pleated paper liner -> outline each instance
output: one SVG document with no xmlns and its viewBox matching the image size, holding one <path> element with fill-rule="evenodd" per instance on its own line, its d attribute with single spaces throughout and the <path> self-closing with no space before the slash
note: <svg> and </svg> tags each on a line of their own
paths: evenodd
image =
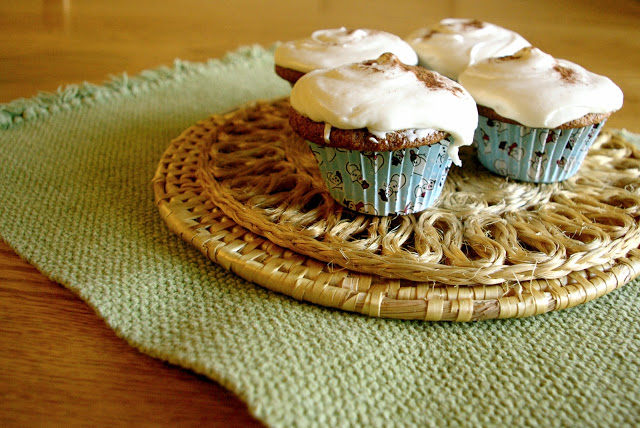
<svg viewBox="0 0 640 428">
<path fill-rule="evenodd" d="M 608 293 L 635 278 L 639 274 L 640 152 L 620 137 L 605 131 L 591 150 L 579 173 L 565 183 L 546 185 L 513 182 L 490 173 L 477 163 L 472 149 L 463 154 L 463 168 L 452 168 L 437 205 L 420 214 L 395 217 L 375 217 L 355 214 L 335 203 L 323 186 L 316 163 L 306 144 L 295 136 L 287 125 L 287 100 L 255 103 L 225 115 L 215 115 L 194 125 L 173 141 L 161 160 L 154 178 L 154 189 L 160 213 L 169 228 L 215 262 L 246 279 L 267 288 L 308 302 L 373 316 L 412 319 L 462 321 L 528 316 L 579 305 Z"/>
</svg>

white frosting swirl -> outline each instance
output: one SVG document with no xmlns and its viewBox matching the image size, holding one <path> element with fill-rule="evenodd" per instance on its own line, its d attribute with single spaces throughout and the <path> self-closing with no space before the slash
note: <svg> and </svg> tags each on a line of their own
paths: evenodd
<svg viewBox="0 0 640 428">
<path fill-rule="evenodd" d="M 460 75 L 460 82 L 472 95 L 478 104 L 492 109 L 502 116 L 516 121 L 528 127 L 545 128 L 555 128 L 565 123 L 579 118 L 589 113 L 609 113 L 619 109 L 623 102 L 623 92 L 609 78 L 589 72 L 582 67 L 569 61 L 554 58 L 538 48 L 524 48 L 512 56 L 490 59 L 471 66 Z"/>
<path fill-rule="evenodd" d="M 405 64 L 416 65 L 419 59 L 409 44 L 397 36 L 383 31 L 364 29 L 349 30 L 343 27 L 336 29 L 327 29 L 315 31 L 309 38 L 286 42 L 278 46 L 274 54 L 275 63 L 280 66 L 306 73 L 315 69 L 336 67 L 345 64 L 374 59 L 386 52 L 390 52 L 396 55 Z"/>
<path fill-rule="evenodd" d="M 490 23 L 466 19 L 450 18 L 445 19 L 430 27 L 416 30 L 408 36 L 407 40 L 418 54 L 420 65 L 456 80 L 461 72 L 470 65 L 488 58 L 510 55 L 531 44 L 517 33 Z"/>
<path fill-rule="evenodd" d="M 376 136 L 384 136 L 388 132 L 404 131 L 407 136 L 427 135 L 434 130 L 449 132 L 453 137 L 453 141 L 449 148 L 449 153 L 455 165 L 460 165 L 458 150 L 459 146 L 472 144 L 474 131 L 477 125 L 477 109 L 474 100 L 462 86 L 443 76 L 425 70 L 432 78 L 430 83 L 418 79 L 417 75 L 402 64 L 392 54 L 384 54 L 374 61 L 345 65 L 337 68 L 313 71 L 302 77 L 294 86 L 290 95 L 290 103 L 295 110 L 316 122 L 324 122 L 339 129 L 353 129 L 366 128 Z"/>
</svg>

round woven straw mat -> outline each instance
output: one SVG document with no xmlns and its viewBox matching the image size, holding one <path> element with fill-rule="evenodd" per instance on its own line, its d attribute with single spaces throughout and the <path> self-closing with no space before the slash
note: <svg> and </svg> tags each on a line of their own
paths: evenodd
<svg viewBox="0 0 640 428">
<path fill-rule="evenodd" d="M 192 126 L 171 143 L 161 160 L 154 178 L 154 189 L 160 213 L 169 228 L 218 264 L 255 283 L 297 299 L 373 316 L 413 319 L 463 321 L 528 316 L 579 305 L 610 292 L 636 277 L 640 270 L 640 151 L 617 135 L 605 131 L 591 149 L 578 174 L 565 182 L 546 185 L 515 182 L 493 175 L 477 163 L 472 147 L 462 151 L 463 168 L 452 168 L 437 205 L 419 214 L 393 217 L 376 217 L 353 213 L 334 202 L 324 187 L 314 158 L 306 143 L 289 129 L 287 118 L 289 106 L 287 99 L 252 103 L 224 115 L 215 115 Z"/>
</svg>

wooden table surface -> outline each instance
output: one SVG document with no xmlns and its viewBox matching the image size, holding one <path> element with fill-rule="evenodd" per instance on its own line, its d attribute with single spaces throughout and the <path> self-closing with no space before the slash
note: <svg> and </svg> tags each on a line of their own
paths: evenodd
<svg viewBox="0 0 640 428">
<path fill-rule="evenodd" d="M 412 30 L 447 17 L 471 17 L 498 24 L 517 31 L 535 45 L 554 56 L 578 63 L 590 70 L 610 77 L 625 93 L 625 106 L 610 119 L 607 126 L 640 133 L 640 3 L 636 0 L 514 1 L 442 0 L 438 1 L 318 0 L 304 2 L 291 0 L 215 2 L 208 0 L 161 1 L 157 0 L 3 0 L 0 5 L 0 103 L 34 95 L 39 91 L 54 91 L 61 85 L 86 81 L 98 83 L 125 70 L 129 75 L 172 62 L 176 58 L 202 62 L 243 45 L 257 43 L 268 45 L 276 41 L 305 37 L 314 29 L 339 27 L 376 28 L 405 36 Z M 0 426 L 127 426 L 136 425 L 227 426 L 233 423 L 242 426 L 258 425 L 242 402 L 214 382 L 139 353 L 114 334 L 85 303 L 68 290 L 44 277 L 0 240 Z"/>
</svg>

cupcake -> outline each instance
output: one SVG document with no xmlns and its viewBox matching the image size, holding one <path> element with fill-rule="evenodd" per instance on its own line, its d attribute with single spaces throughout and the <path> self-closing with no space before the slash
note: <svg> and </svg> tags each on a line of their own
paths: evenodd
<svg viewBox="0 0 640 428">
<path fill-rule="evenodd" d="M 482 61 L 466 69 L 459 77 L 460 82 L 472 95 L 478 105 L 479 121 L 475 136 L 479 161 L 488 169 L 497 174 L 523 181 L 538 183 L 550 183 L 565 180 L 577 172 L 589 148 L 599 133 L 608 117 L 622 106 L 623 94 L 619 87 L 606 77 L 592 73 L 571 62 L 553 57 L 536 48 L 527 47 L 510 56 Z"/>
<path fill-rule="evenodd" d="M 437 72 L 457 81 L 460 73 L 469 66 L 477 62 L 488 58 L 505 56 L 513 54 L 522 48 L 531 45 L 523 37 L 514 32 L 490 23 L 475 20 L 449 18 L 429 27 L 419 29 L 408 35 L 407 40 L 419 56 L 419 64 L 424 67 Z"/>
<path fill-rule="evenodd" d="M 405 64 L 391 53 L 385 53 L 376 59 L 308 73 L 297 81 L 290 94 L 291 109 L 289 122 L 293 130 L 307 141 L 318 162 L 321 173 L 329 192 L 338 203 L 357 212 L 382 216 L 420 212 L 433 204 L 440 194 L 452 162 L 460 165 L 458 150 L 460 146 L 472 144 L 477 121 L 477 110 L 474 100 L 465 89 L 450 79 L 420 67 Z"/>
<path fill-rule="evenodd" d="M 316 69 L 331 68 L 346 64 L 375 59 L 385 52 L 390 52 L 397 56 L 400 61 L 410 65 L 417 65 L 418 57 L 409 44 L 397 36 L 383 31 L 364 29 L 349 30 L 343 27 L 336 29 L 325 29 L 316 31 L 308 38 L 286 42 L 277 47 L 274 54 L 276 74 L 293 84 L 304 74 Z"/>
</svg>

